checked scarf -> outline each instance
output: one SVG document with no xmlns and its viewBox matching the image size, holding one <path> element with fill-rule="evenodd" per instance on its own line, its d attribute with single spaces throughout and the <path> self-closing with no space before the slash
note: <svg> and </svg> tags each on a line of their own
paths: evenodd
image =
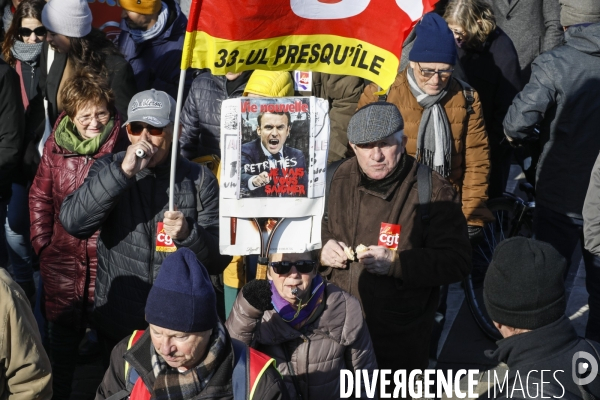
<svg viewBox="0 0 600 400">
<path fill-rule="evenodd" d="M 225 332 L 225 328 L 220 321 L 214 329 L 210 339 L 210 345 L 209 350 L 205 358 L 198 366 L 182 373 L 175 368 L 170 367 L 159 354 L 155 351 L 154 346 L 151 346 L 153 372 L 156 378 L 154 385 L 155 400 L 181 400 L 193 398 L 202 392 L 212 377 L 217 368 L 226 354 L 226 347 L 227 337 Z"/>
<path fill-rule="evenodd" d="M 447 94 L 447 88 L 443 89 L 440 93 L 434 96 L 426 94 L 417 84 L 414 75 L 413 69 L 409 67 L 407 76 L 410 90 L 420 106 L 424 108 L 418 131 L 416 159 L 421 163 L 428 166 L 446 178 L 450 175 L 451 163 L 450 165 L 452 137 L 451 130 L 445 110 L 439 103 Z"/>
</svg>

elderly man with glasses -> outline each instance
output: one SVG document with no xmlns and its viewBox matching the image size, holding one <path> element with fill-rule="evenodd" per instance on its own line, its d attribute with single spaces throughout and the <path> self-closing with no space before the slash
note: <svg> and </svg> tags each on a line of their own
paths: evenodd
<svg viewBox="0 0 600 400">
<path fill-rule="evenodd" d="M 171 151 L 176 101 L 166 93 L 152 89 L 139 93 L 132 98 L 128 107 L 129 120 L 125 123 L 131 144 L 126 151 L 97 160 L 82 186 L 64 200 L 60 214 L 60 221 L 69 234 L 79 238 L 87 238 L 100 229 L 98 241 L 98 267 L 96 284 L 94 320 L 104 347 L 106 364 L 112 347 L 131 331 L 148 327 L 144 315 L 144 308 L 147 296 L 166 256 L 182 247 L 190 248 L 211 274 L 220 274 L 231 259 L 226 256 L 220 256 L 218 248 L 218 184 L 214 175 L 204 166 L 190 162 L 181 156 L 177 159 L 174 197 L 175 211 L 168 211 Z"/>
<path fill-rule="evenodd" d="M 487 200 L 488 178 L 490 168 L 488 139 L 478 94 L 465 83 L 458 80 L 452 76 L 457 57 L 454 37 L 446 22 L 438 14 L 428 13 L 415 28 L 416 38 L 409 56 L 410 63 L 407 69 L 399 73 L 387 94 L 387 101 L 397 106 L 405 120 L 406 149 L 408 153 L 449 180 L 460 197 L 463 211 L 468 223 L 470 236 L 478 236 L 485 222 L 492 221 L 493 217 L 485 205 Z M 358 106 L 360 108 L 379 99 L 376 93 L 380 88 L 373 84 L 365 88 Z"/>
</svg>

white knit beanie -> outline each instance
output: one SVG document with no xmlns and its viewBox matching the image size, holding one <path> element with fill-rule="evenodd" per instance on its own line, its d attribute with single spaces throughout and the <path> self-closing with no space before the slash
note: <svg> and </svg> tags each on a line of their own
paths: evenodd
<svg viewBox="0 0 600 400">
<path fill-rule="evenodd" d="M 49 31 L 73 38 L 79 38 L 87 35 L 92 30 L 92 14 L 87 0 L 50 0 L 44 7 L 42 13 L 42 23 Z"/>
</svg>

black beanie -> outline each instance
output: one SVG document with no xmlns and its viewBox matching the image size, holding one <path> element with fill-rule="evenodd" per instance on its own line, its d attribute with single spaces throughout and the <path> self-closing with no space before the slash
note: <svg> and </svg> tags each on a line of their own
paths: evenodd
<svg viewBox="0 0 600 400">
<path fill-rule="evenodd" d="M 566 261 L 552 246 L 544 242 L 522 237 L 516 237 L 502 241 L 496 248 L 484 280 L 484 302 L 489 315 L 495 321 L 503 325 L 523 329 L 535 329 L 554 322 L 564 315 L 566 307 L 564 292 L 564 279 L 563 275 L 566 267 Z"/>
</svg>

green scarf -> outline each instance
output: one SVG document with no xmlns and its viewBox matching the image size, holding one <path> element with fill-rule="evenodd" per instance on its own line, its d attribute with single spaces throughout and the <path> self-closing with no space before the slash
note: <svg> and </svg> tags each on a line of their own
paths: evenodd
<svg viewBox="0 0 600 400">
<path fill-rule="evenodd" d="M 61 147 L 73 153 L 81 155 L 92 155 L 98 152 L 99 149 L 104 143 L 109 136 L 114 126 L 114 118 L 111 118 L 101 133 L 95 137 L 90 139 L 83 139 L 79 134 L 75 125 L 68 116 L 65 116 L 59 124 L 55 132 L 55 142 Z"/>
</svg>

